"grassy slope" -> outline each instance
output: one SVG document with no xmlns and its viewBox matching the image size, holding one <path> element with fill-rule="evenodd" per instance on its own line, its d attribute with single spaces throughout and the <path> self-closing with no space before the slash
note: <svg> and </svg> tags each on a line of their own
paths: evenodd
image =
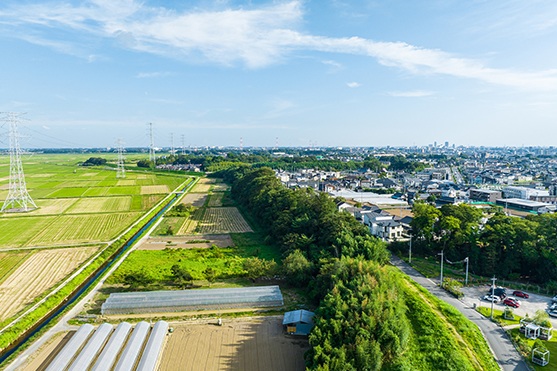
<svg viewBox="0 0 557 371">
<path fill-rule="evenodd" d="M 407 315 L 412 324 L 413 332 L 407 357 L 415 370 L 498 370 L 499 369 L 485 340 L 477 327 L 453 307 L 435 297 L 406 276 L 406 283 L 405 292 L 408 309 Z"/>
</svg>

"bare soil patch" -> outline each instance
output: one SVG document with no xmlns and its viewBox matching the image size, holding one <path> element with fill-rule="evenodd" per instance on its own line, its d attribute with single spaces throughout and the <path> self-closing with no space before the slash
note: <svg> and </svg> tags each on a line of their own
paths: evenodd
<svg viewBox="0 0 557 371">
<path fill-rule="evenodd" d="M 213 185 L 209 184 L 198 183 L 192 188 L 191 192 L 194 193 L 208 193 L 212 186 Z"/>
<path fill-rule="evenodd" d="M 241 320 L 232 321 L 226 320 L 223 326 L 217 326 L 213 324 L 195 324 L 176 327 L 167 344 L 160 363 L 159 371 L 187 371 L 191 370 L 224 371 L 257 371 L 261 370 L 270 371 L 301 371 L 305 370 L 303 354 L 309 347 L 307 340 L 283 335 L 282 322 L 282 317 L 269 317 L 261 319 Z"/>
<path fill-rule="evenodd" d="M 172 248 L 209 248 L 213 245 L 223 248 L 234 246 L 231 236 L 227 233 L 222 235 L 202 235 L 178 237 L 171 236 L 167 237 L 151 237 L 141 244 L 137 249 L 140 250 L 162 250 L 167 247 Z M 201 242 L 191 243 L 194 241 L 210 241 L 208 242 Z"/>
<path fill-rule="evenodd" d="M 197 193 L 190 193 L 183 197 L 181 201 L 182 204 L 187 204 L 196 207 L 202 207 L 205 203 L 208 195 L 207 194 Z"/>
<path fill-rule="evenodd" d="M 44 371 L 72 337 L 75 332 L 67 332 L 59 333 L 55 335 L 32 355 L 29 357 L 23 365 L 17 368 L 17 371 Z"/>
</svg>

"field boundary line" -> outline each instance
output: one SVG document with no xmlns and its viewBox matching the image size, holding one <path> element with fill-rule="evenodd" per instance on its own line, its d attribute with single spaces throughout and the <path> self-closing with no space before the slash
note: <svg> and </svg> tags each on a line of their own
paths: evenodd
<svg viewBox="0 0 557 371">
<path fill-rule="evenodd" d="M 85 264 L 76 271 L 51 292 L 25 312 L 15 319 L 10 323 L 0 330 L 0 334 L 4 333 L 8 329 L 12 327 L 20 321 L 24 317 L 28 314 L 36 309 L 46 301 L 50 297 L 58 292 L 62 289 L 71 281 L 77 276 L 103 253 L 110 245 L 130 231 L 134 227 L 140 222 L 148 216 L 152 211 L 163 203 L 166 199 L 170 198 L 174 194 L 170 193 L 165 198 L 147 212 L 143 217 L 139 219 L 131 226 L 127 230 L 122 233 L 115 239 L 111 241 L 103 248 L 91 259 Z M 184 181 L 181 185 L 176 188 L 177 189 L 185 183 Z"/>
<path fill-rule="evenodd" d="M 32 251 L 30 252 L 28 252 L 22 259 L 0 278 L 0 285 L 18 268 L 35 252 Z"/>
</svg>

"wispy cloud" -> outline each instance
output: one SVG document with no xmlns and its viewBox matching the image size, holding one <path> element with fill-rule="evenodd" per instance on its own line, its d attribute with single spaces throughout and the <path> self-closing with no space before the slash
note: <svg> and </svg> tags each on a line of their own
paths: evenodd
<svg viewBox="0 0 557 371">
<path fill-rule="evenodd" d="M 138 73 L 136 77 L 137 78 L 151 78 L 162 77 L 170 75 L 170 72 L 153 72 L 149 73 Z"/>
<path fill-rule="evenodd" d="M 348 86 L 351 88 L 355 88 L 361 86 L 359 83 L 355 82 L 349 82 L 351 83 L 347 83 L 347 87 Z"/>
<path fill-rule="evenodd" d="M 50 130 L 50 127 L 43 125 L 42 128 L 46 130 Z"/>
<path fill-rule="evenodd" d="M 434 92 L 428 91 L 407 91 L 405 92 L 389 92 L 388 94 L 394 97 L 420 97 L 431 96 L 435 94 Z"/>
<path fill-rule="evenodd" d="M 344 68 L 343 65 L 333 60 L 323 60 L 322 63 L 326 65 L 330 66 L 328 73 L 334 73 L 339 71 L 343 69 Z"/>
<path fill-rule="evenodd" d="M 80 35 L 114 39 L 121 47 L 181 59 L 202 59 L 215 63 L 231 66 L 241 62 L 250 68 L 261 68 L 280 61 L 295 51 L 317 51 L 329 53 L 361 55 L 372 57 L 384 66 L 395 67 L 414 74 L 437 74 L 474 79 L 493 84 L 537 91 L 548 91 L 557 90 L 557 70 L 526 72 L 510 69 L 492 68 L 475 59 L 464 58 L 436 49 L 427 49 L 401 42 L 380 42 L 358 37 L 340 38 L 310 35 L 297 30 L 303 19 L 303 7 L 300 0 L 266 6 L 208 11 L 198 10 L 180 11 L 151 7 L 134 0 L 91 0 L 78 6 L 60 3 L 14 5 L 0 10 L 0 25 L 13 37 L 20 37 L 30 42 L 47 46 L 68 54 L 80 54 L 74 50 L 84 46 L 77 42 L 73 43 L 34 36 L 41 31 L 56 29 L 69 35 Z"/>
</svg>

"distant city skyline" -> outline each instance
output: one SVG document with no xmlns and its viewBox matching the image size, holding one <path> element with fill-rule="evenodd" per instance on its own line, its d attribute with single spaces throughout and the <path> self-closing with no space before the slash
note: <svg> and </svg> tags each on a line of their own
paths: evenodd
<svg viewBox="0 0 557 371">
<path fill-rule="evenodd" d="M 4 55 L 0 61 L 0 111 L 28 111 L 21 131 L 32 136 L 21 145 L 30 148 L 81 147 L 113 147 L 116 138 L 122 138 L 128 147 L 148 147 L 148 122 L 155 122 L 155 146 L 171 147 L 171 132 L 175 137 L 175 147 L 182 146 L 182 134 L 186 146 L 239 146 L 241 137 L 245 147 L 274 147 L 278 136 L 279 147 L 318 147 L 425 146 L 432 143 L 469 146 L 554 146 L 553 130 L 557 122 L 557 2 L 546 0 L 520 2 L 513 0 L 472 2 L 438 1 L 237 1 L 111 0 L 27 1 L 5 0 L 0 6 L 0 41 Z M 9 144 L 0 138 L 0 149 Z"/>
</svg>

